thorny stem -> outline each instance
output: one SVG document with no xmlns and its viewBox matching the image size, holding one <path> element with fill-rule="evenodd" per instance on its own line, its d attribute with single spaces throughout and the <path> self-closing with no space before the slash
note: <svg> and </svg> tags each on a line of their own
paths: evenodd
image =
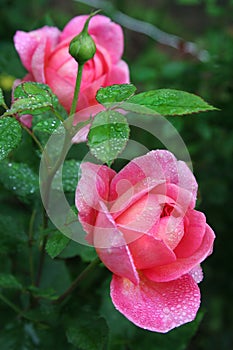
<svg viewBox="0 0 233 350">
<path fill-rule="evenodd" d="M 61 302 L 75 290 L 81 280 L 83 280 L 89 273 L 92 270 L 98 265 L 100 261 L 98 257 L 92 261 L 77 277 L 72 283 L 68 289 L 59 297 L 53 302 L 55 303 L 59 303 Z"/>
</svg>

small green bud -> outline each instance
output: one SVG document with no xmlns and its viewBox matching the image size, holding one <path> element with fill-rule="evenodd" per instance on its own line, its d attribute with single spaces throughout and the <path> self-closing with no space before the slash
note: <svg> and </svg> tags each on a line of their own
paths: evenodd
<svg viewBox="0 0 233 350">
<path fill-rule="evenodd" d="M 85 63 L 93 57 L 96 51 L 96 46 L 94 41 L 90 35 L 88 33 L 88 28 L 89 22 L 92 16 L 91 14 L 87 20 L 81 33 L 74 37 L 71 41 L 69 47 L 69 52 L 72 57 L 77 61 L 79 65 L 83 65 Z"/>
</svg>

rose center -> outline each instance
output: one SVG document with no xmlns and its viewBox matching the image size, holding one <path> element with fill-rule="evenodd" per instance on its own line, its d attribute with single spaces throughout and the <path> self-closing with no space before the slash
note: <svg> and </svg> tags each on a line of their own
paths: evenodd
<svg viewBox="0 0 233 350">
<path fill-rule="evenodd" d="M 170 205 L 165 203 L 163 207 L 162 212 L 160 216 L 160 218 L 166 217 L 171 215 L 172 211 L 173 211 L 174 207 Z"/>
</svg>

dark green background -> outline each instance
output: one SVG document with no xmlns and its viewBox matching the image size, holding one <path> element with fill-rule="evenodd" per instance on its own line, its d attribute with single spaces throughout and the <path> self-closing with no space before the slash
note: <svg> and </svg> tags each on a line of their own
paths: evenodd
<svg viewBox="0 0 233 350">
<path fill-rule="evenodd" d="M 139 91 L 161 88 L 173 88 L 195 93 L 222 110 L 218 112 L 212 112 L 183 117 L 175 117 L 172 121 L 180 133 L 190 152 L 195 174 L 199 184 L 199 205 L 198 209 L 206 213 L 208 222 L 214 229 L 217 235 L 213 254 L 203 265 L 205 277 L 201 285 L 203 319 L 197 332 L 188 346 L 181 344 L 179 338 L 185 336 L 185 329 L 173 337 L 169 335 L 158 337 L 151 333 L 137 329 L 122 317 L 114 314 L 108 322 L 114 329 L 113 340 L 111 349 L 125 350 L 130 349 L 141 349 L 145 347 L 149 350 L 173 349 L 204 350 L 230 350 L 233 346 L 232 336 L 233 332 L 233 277 L 232 259 L 233 253 L 232 215 L 233 157 L 233 25 L 232 21 L 233 1 L 163 0 L 136 0 L 108 1 L 116 7 L 107 12 L 109 16 L 114 16 L 115 10 L 121 11 L 132 17 L 151 23 L 166 32 L 178 35 L 186 41 L 194 41 L 199 47 L 208 50 L 210 60 L 201 63 L 197 58 L 183 52 L 182 47 L 178 50 L 159 44 L 147 36 L 125 29 L 125 48 L 124 59 L 129 63 L 131 74 L 131 81 L 137 86 Z M 9 101 L 10 92 L 3 81 L 9 75 L 15 78 L 22 77 L 25 73 L 13 48 L 12 37 L 17 29 L 26 30 L 35 29 L 45 24 L 58 26 L 61 30 L 70 18 L 82 13 L 88 13 L 93 9 L 78 2 L 67 1 L 23 0 L 0 0 L 0 83 Z M 95 301 L 89 289 L 82 288 L 76 293 L 65 311 L 77 319 L 80 306 L 86 304 L 83 311 L 85 315 L 94 311 L 97 307 L 95 303 L 101 295 L 107 294 L 102 300 L 103 315 L 112 314 L 111 304 L 107 298 L 109 285 L 104 280 L 111 277 L 107 271 L 100 269 L 86 283 L 96 288 Z M 23 338 L 25 330 L 20 320 L 15 319 L 15 314 L 0 302 L 0 342 L 2 350 L 16 349 L 9 343 L 13 333 L 20 339 L 17 349 L 37 349 L 35 343 L 31 344 L 27 337 Z M 21 232 L 27 225 L 30 210 L 27 204 L 20 203 L 2 189 L 1 215 L 9 215 L 8 208 L 12 209 L 11 224 L 1 222 L 1 230 L 5 233 L 9 226 L 15 224 L 18 238 L 23 245 Z M 56 336 L 60 337 L 57 349 L 69 349 L 62 329 L 59 322 L 54 318 L 52 330 L 39 329 L 36 336 L 42 339 L 40 350 L 53 348 L 56 343 Z M 7 271 L 14 260 L 16 265 L 24 257 L 17 245 L 17 253 L 0 248 L 0 256 L 1 269 Z M 75 268 L 80 261 L 70 258 L 67 264 L 71 276 L 76 276 Z M 23 157 L 37 169 L 37 164 L 33 164 L 31 152 L 28 157 L 24 153 Z M 12 249 L 15 249 L 15 237 L 13 237 Z M 16 155 L 16 159 L 21 160 L 22 155 Z M 14 329 L 11 335 L 11 324 L 12 320 Z M 15 301 L 22 302 L 18 295 Z M 149 148 L 153 149 L 155 145 L 149 144 Z M 44 310 L 50 307 L 44 303 Z M 13 221 L 19 215 L 20 219 Z M 18 271 L 16 266 L 12 270 Z M 84 299 L 80 304 L 80 297 Z"/>
</svg>

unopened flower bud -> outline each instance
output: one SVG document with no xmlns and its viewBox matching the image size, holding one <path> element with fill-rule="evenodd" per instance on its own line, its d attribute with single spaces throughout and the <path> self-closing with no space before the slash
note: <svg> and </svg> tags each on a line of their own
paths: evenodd
<svg viewBox="0 0 233 350">
<path fill-rule="evenodd" d="M 72 57 L 77 61 L 79 65 L 83 65 L 85 63 L 93 57 L 96 51 L 96 46 L 94 41 L 90 35 L 88 33 L 88 28 L 89 22 L 92 16 L 90 16 L 87 20 L 81 33 L 74 37 L 71 41 L 69 47 L 69 52 Z"/>
</svg>

